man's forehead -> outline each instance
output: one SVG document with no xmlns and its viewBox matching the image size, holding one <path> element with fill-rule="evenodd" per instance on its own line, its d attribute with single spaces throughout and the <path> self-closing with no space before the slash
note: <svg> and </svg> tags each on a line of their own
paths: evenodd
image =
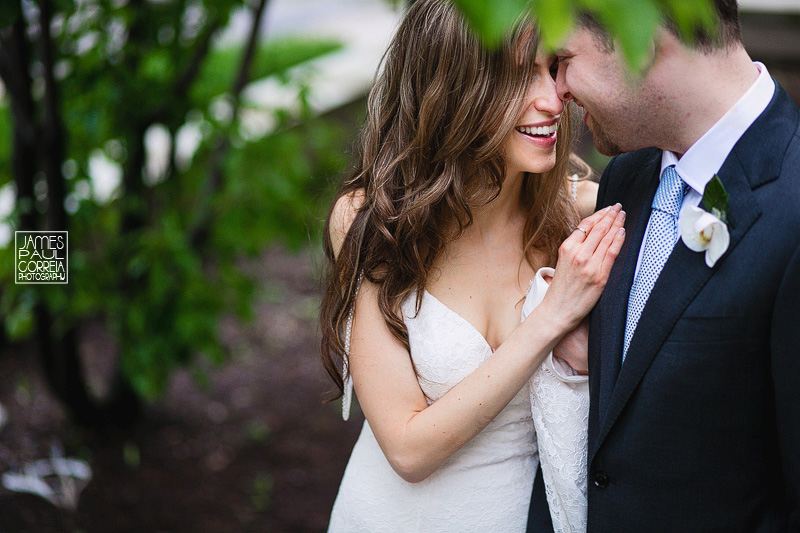
<svg viewBox="0 0 800 533">
<path fill-rule="evenodd" d="M 560 47 L 556 49 L 555 54 L 558 55 L 570 55 L 576 52 L 585 50 L 587 46 L 591 46 L 593 42 L 591 31 L 582 27 L 577 27 L 573 32 Z"/>
</svg>

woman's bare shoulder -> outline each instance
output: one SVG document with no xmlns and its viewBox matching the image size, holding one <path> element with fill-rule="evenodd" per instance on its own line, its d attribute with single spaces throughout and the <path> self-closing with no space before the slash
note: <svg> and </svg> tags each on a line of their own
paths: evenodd
<svg viewBox="0 0 800 533">
<path fill-rule="evenodd" d="M 365 197 L 365 193 L 363 189 L 358 189 L 341 196 L 337 199 L 331 213 L 329 228 L 331 243 L 334 251 L 334 255 L 338 256 L 339 251 L 358 211 L 364 203 Z"/>
<path fill-rule="evenodd" d="M 582 219 L 589 216 L 594 212 L 596 204 L 599 187 L 598 183 L 590 180 L 584 180 L 577 183 L 577 208 Z"/>
</svg>

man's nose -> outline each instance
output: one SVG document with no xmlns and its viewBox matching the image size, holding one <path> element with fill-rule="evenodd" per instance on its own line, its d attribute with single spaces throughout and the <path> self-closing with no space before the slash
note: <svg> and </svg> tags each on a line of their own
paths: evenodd
<svg viewBox="0 0 800 533">
<path fill-rule="evenodd" d="M 556 79 L 555 81 L 557 94 L 562 101 L 566 102 L 574 98 L 571 93 L 568 89 L 565 78 L 565 68 L 559 65 L 557 71 Z"/>
</svg>

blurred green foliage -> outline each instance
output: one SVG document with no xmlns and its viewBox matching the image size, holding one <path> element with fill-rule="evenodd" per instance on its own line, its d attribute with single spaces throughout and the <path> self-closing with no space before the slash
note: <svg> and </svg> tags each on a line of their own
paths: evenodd
<svg viewBox="0 0 800 533">
<path fill-rule="evenodd" d="M 153 399 L 162 391 L 172 370 L 200 354 L 217 363 L 226 358 L 216 327 L 221 316 L 234 310 L 241 319 L 250 319 L 254 282 L 238 268 L 242 259 L 257 254 L 276 240 L 297 248 L 319 232 L 329 177 L 338 173 L 346 163 L 342 127 L 312 116 L 303 82 L 287 74 L 293 66 L 339 48 L 338 43 L 327 40 L 282 39 L 257 46 L 249 64 L 249 80 L 272 76 L 297 93 L 295 108 L 275 112 L 265 135 L 246 134 L 241 118 L 259 108 L 238 92 L 236 80 L 241 76 L 245 45 L 214 47 L 214 35 L 228 24 L 233 10 L 265 5 L 237 0 L 179 0 L 152 2 L 137 0 L 44 0 L 32 2 L 6 1 L 0 11 L 0 29 L 20 23 L 30 51 L 24 68 L 6 74 L 25 86 L 39 112 L 30 118 L 39 121 L 47 94 L 46 74 L 53 73 L 59 114 L 64 126 L 62 172 L 69 215 L 70 251 L 68 285 L 14 285 L 13 253 L 0 253 L 0 314 L 6 337 L 15 341 L 41 334 L 42 323 L 35 320 L 36 307 L 44 304 L 49 312 L 48 334 L 55 340 L 87 318 L 100 318 L 117 340 L 123 376 L 140 396 Z M 711 7 L 704 0 L 454 0 L 487 43 L 496 44 L 525 10 L 533 9 L 547 46 L 556 48 L 571 31 L 578 12 L 587 8 L 610 30 L 631 65 L 641 69 L 650 57 L 652 35 L 664 12 L 672 16 L 685 36 L 711 23 Z M 6 93 L 0 100 L 0 188 L 13 180 L 13 128 L 19 126 Z M 16 230 L 22 217 L 34 213 L 40 230 L 52 205 L 41 167 L 34 177 L 36 193 L 32 199 L 19 198 L 7 222 Z M 103 196 L 89 170 L 100 161 L 121 176 L 112 194 Z M 146 138 L 154 136 L 168 155 L 165 167 L 153 169 L 146 164 Z M 47 62 L 41 53 L 47 46 L 40 27 L 42 6 L 49 6 L 53 59 Z M 195 137 L 196 145 L 188 157 L 174 149 L 181 135 Z M 256 491 L 268 493 L 266 483 Z"/>
<path fill-rule="evenodd" d="M 251 496 L 251 502 L 255 510 L 262 512 L 269 510 L 273 502 L 274 486 L 274 477 L 268 473 L 262 472 L 257 472 L 252 481 Z"/>
<path fill-rule="evenodd" d="M 544 43 L 549 49 L 556 49 L 562 44 L 574 27 L 579 12 L 590 12 L 609 32 L 619 45 L 624 56 L 635 71 L 640 71 L 646 67 L 652 55 L 652 41 L 659 23 L 667 16 L 676 23 L 684 39 L 691 41 L 697 28 L 714 31 L 714 9 L 711 0 L 488 0 L 454 0 L 483 40 L 490 45 L 497 45 L 524 13 L 532 12 L 539 25 Z"/>
<path fill-rule="evenodd" d="M 0 184 L 6 183 L 12 179 L 12 167 L 11 163 L 12 145 L 12 134 L 13 136 L 11 115 L 7 98 L 0 98 Z"/>
<path fill-rule="evenodd" d="M 80 2 L 61 0 L 55 4 L 52 22 L 56 72 L 66 140 L 63 170 L 69 215 L 69 285 L 14 285 L 13 240 L 0 255 L 0 314 L 7 337 L 15 342 L 36 335 L 35 304 L 43 301 L 51 312 L 55 337 L 87 318 L 101 318 L 118 342 L 121 367 L 126 380 L 142 398 L 155 398 L 163 389 L 172 370 L 200 354 L 217 363 L 226 358 L 216 327 L 222 315 L 234 311 L 241 319 L 250 319 L 254 282 L 238 265 L 276 240 L 296 249 L 319 231 L 323 195 L 330 178 L 344 166 L 344 131 L 328 120 L 313 117 L 306 99 L 307 87 L 286 73 L 294 66 L 339 48 L 341 44 L 328 40 L 285 39 L 269 41 L 257 47 L 250 67 L 250 80 L 273 76 L 298 94 L 296 109 L 274 111 L 272 127 L 262 136 L 246 135 L 241 126 L 241 114 L 259 110 L 258 106 L 233 92 L 245 45 L 212 47 L 200 54 L 217 30 L 225 27 L 234 9 L 244 5 L 234 0 L 150 2 L 108 1 Z M 0 187 L 12 181 L 12 125 L 7 94 L 0 102 Z M 124 177 L 109 200 L 102 197 L 89 173 L 92 159 L 105 159 Z M 155 129 L 166 134 L 167 166 L 153 173 L 142 156 L 146 136 Z M 7 222 L 18 230 L 21 213 L 35 208 L 42 220 L 47 208 L 46 192 L 31 206 L 19 200 Z M 187 131 L 198 143 L 190 158 L 182 158 L 175 152 L 176 138 Z M 32 93 L 37 104 L 43 102 L 41 62 L 34 54 Z M 206 238 L 198 244 L 192 238 L 204 216 L 211 221 Z M 36 27 L 37 5 L 25 2 L 28 26 Z M 219 184 L 210 177 L 216 164 L 222 169 Z"/>
</svg>

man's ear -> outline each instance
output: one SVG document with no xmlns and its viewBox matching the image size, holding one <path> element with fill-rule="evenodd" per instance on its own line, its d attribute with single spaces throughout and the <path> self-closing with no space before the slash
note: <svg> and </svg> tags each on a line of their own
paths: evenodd
<svg viewBox="0 0 800 533">
<path fill-rule="evenodd" d="M 650 52 L 654 62 L 658 61 L 663 58 L 670 58 L 676 55 L 683 55 L 692 49 L 685 43 L 672 31 L 662 25 L 656 31 L 655 37 L 652 43 Z"/>
</svg>

